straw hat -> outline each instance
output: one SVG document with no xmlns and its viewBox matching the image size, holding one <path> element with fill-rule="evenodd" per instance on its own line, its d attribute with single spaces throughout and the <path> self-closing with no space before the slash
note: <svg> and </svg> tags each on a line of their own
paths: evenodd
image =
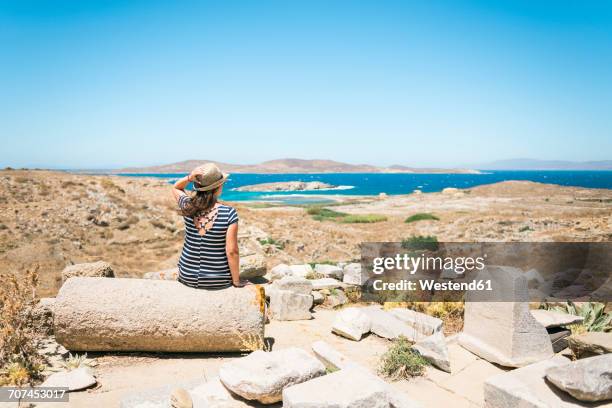
<svg viewBox="0 0 612 408">
<path fill-rule="evenodd" d="M 214 189 L 218 187 L 224 183 L 230 175 L 222 172 L 214 163 L 207 163 L 203 165 L 198 167 L 197 166 L 198 173 L 195 177 L 194 184 L 194 189 L 198 191 L 209 191 Z"/>
</svg>

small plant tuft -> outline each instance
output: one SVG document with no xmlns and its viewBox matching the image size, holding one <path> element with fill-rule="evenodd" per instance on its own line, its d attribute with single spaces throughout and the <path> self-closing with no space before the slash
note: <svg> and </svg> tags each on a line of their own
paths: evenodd
<svg viewBox="0 0 612 408">
<path fill-rule="evenodd" d="M 438 249 L 438 241 L 436 236 L 428 236 L 414 235 L 410 237 L 402 240 L 401 246 L 403 249 L 422 250 L 430 250 L 434 251 Z"/>
<path fill-rule="evenodd" d="M 394 380 L 407 379 L 414 377 L 423 375 L 425 368 L 429 363 L 417 352 L 411 348 L 412 343 L 402 336 L 392 342 L 393 343 L 381 358 L 379 365 L 379 373 Z"/>
</svg>

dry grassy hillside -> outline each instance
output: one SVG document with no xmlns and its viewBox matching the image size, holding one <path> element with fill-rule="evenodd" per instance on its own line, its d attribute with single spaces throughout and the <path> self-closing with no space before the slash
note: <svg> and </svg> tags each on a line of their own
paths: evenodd
<svg viewBox="0 0 612 408">
<path fill-rule="evenodd" d="M 437 193 L 380 198 L 364 198 L 328 208 L 333 211 L 360 216 L 374 214 L 385 220 L 372 223 L 341 222 L 351 218 L 325 218 L 319 221 L 300 207 L 274 207 L 244 204 L 237 205 L 241 220 L 241 235 L 257 243 L 266 254 L 269 267 L 281 262 L 339 261 L 359 258 L 359 242 L 400 240 L 412 235 L 434 235 L 441 241 L 612 241 L 612 190 L 569 188 L 526 182 L 508 182 L 450 194 Z M 176 211 L 168 183 L 157 179 L 80 175 L 48 171 L 0 170 L 0 268 L 21 271 L 33 265 L 40 265 L 41 295 L 52 295 L 59 287 L 61 270 L 68 264 L 100 260 L 111 262 L 117 276 L 139 276 L 143 273 L 175 266 L 182 243 L 182 220 Z M 439 219 L 405 223 L 405 218 L 418 213 L 432 214 Z"/>
</svg>

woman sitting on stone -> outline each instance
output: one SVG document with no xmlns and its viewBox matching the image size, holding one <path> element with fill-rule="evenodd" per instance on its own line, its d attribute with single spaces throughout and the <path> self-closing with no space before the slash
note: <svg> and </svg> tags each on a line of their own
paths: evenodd
<svg viewBox="0 0 612 408">
<path fill-rule="evenodd" d="M 224 185 L 229 175 L 221 172 L 217 166 L 212 163 L 207 163 L 195 169 L 187 176 L 179 180 L 174 184 L 173 193 L 185 221 L 185 238 L 182 252 L 178 265 L 179 273 L 178 280 L 185 285 L 196 288 L 213 289 L 220 289 L 233 285 L 241 288 L 245 283 L 239 279 L 238 214 L 234 208 L 217 202 Z M 193 182 L 194 194 L 189 196 L 184 190 L 190 182 Z"/>
</svg>

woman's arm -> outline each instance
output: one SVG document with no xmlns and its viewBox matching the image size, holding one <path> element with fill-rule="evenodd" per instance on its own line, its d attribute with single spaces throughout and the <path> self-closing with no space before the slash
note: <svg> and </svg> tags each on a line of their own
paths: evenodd
<svg viewBox="0 0 612 408">
<path fill-rule="evenodd" d="M 228 227 L 226 235 L 226 253 L 231 274 L 232 280 L 233 285 L 239 287 L 243 286 L 247 283 L 240 280 L 239 271 L 239 259 L 238 236 L 238 224 L 239 223 L 235 222 Z"/>
<path fill-rule="evenodd" d="M 177 202 L 179 201 L 180 197 L 186 195 L 185 191 L 184 191 L 188 184 L 193 181 L 195 175 L 192 173 L 178 180 L 174 183 L 172 191 L 173 195 Z"/>
</svg>

